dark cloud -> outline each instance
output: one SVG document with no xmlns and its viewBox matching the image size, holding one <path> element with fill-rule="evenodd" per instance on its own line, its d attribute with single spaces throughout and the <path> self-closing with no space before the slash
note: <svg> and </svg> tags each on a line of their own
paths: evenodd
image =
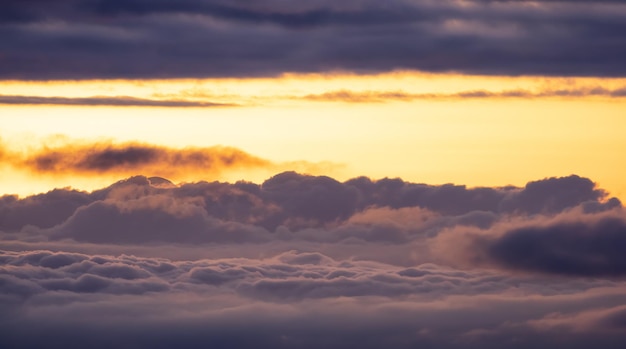
<svg viewBox="0 0 626 349">
<path fill-rule="evenodd" d="M 573 207 L 572 203 L 580 204 L 589 201 L 598 201 L 604 198 L 608 194 L 604 191 L 596 188 L 595 184 L 587 178 L 572 175 L 568 177 L 554 178 L 550 178 L 538 181 L 529 182 L 522 191 L 515 195 L 508 198 L 502 202 L 502 207 L 508 211 L 514 211 L 519 210 L 530 214 L 541 213 L 558 213 L 569 207 Z"/>
<path fill-rule="evenodd" d="M 4 162 L 20 169 L 25 169 L 40 174 L 58 175 L 63 174 L 110 174 L 127 175 L 139 172 L 148 172 L 157 173 L 167 176 L 174 176 L 187 172 L 218 173 L 225 170 L 236 168 L 261 168 L 274 166 L 270 161 L 253 156 L 235 148 L 217 146 L 208 148 L 188 148 L 178 149 L 148 144 L 136 143 L 128 143 L 116 144 L 108 142 L 100 143 L 68 143 L 54 147 L 45 147 L 22 154 L 4 150 L 8 154 L 12 154 Z"/>
<path fill-rule="evenodd" d="M 0 4 L 0 36 L 6 39 L 0 43 L 0 77 L 6 79 L 166 78 L 179 77 L 272 76 L 287 72 L 321 72 L 336 71 L 377 72 L 401 69 L 511 75 L 624 76 L 625 47 L 621 33 L 625 31 L 624 4 L 619 1 L 541 1 L 473 1 L 468 7 L 454 1 L 419 1 L 397 0 L 381 2 L 368 0 L 291 2 L 278 0 L 257 2 L 212 0 L 158 1 L 133 0 L 125 1 L 66 0 L 62 1 L 5 1 Z"/>
<path fill-rule="evenodd" d="M 5 230 L 18 230 L 27 225 L 34 225 L 42 228 L 51 227 L 61 223 L 71 216 L 79 207 L 87 205 L 94 200 L 89 194 L 75 190 L 63 189 L 55 189 L 45 194 L 41 194 L 19 199 L 16 196 L 6 195 L 0 198 L 0 229 Z"/>
<path fill-rule="evenodd" d="M 573 207 L 588 201 L 597 201 L 602 199 L 607 195 L 603 190 L 595 188 L 595 184 L 588 179 L 574 175 L 566 177 L 551 178 L 529 183 L 522 189 L 512 187 L 498 188 L 468 188 L 462 185 L 447 184 L 439 186 L 433 186 L 422 184 L 407 183 L 399 179 L 384 179 L 374 182 L 366 178 L 359 178 L 351 180 L 346 183 L 360 190 L 365 206 L 374 205 L 389 206 L 395 208 L 417 206 L 422 207 L 445 214 L 460 215 L 475 211 L 541 213 L 557 213 L 569 207 Z"/>
<path fill-rule="evenodd" d="M 184 100 L 168 100 L 146 99 L 125 96 L 103 97 L 98 96 L 82 98 L 78 97 L 74 98 L 58 97 L 52 97 L 8 95 L 0 95 L 0 104 L 33 105 L 62 105 L 85 106 L 118 106 L 157 107 L 217 107 L 234 106 L 231 104 L 227 104 L 204 102 Z"/>
<path fill-rule="evenodd" d="M 276 175 L 264 182 L 261 188 L 263 197 L 285 209 L 286 218 L 297 217 L 307 220 L 311 219 L 326 222 L 347 218 L 355 212 L 359 193 L 355 188 L 343 184 L 329 177 L 321 176 L 304 176 L 291 171 Z"/>
<path fill-rule="evenodd" d="M 582 221 L 560 222 L 544 226 L 530 226 L 517 228 L 507 232 L 487 244 L 486 253 L 490 258 L 506 267 L 522 270 L 568 275 L 589 276 L 626 276 L 626 258 L 623 251 L 626 246 L 626 220 L 622 217 L 605 217 L 590 222 Z"/>
</svg>

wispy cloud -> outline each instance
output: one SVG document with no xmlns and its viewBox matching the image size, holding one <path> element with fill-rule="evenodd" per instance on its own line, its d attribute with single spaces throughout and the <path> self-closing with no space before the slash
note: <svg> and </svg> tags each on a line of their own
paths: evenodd
<svg viewBox="0 0 626 349">
<path fill-rule="evenodd" d="M 221 147 L 173 149 L 161 146 L 137 143 L 128 143 L 116 144 L 107 142 L 87 144 L 67 144 L 56 147 L 45 147 L 22 155 L 16 154 L 11 157 L 12 165 L 42 174 L 91 174 L 106 173 L 129 174 L 147 171 L 152 172 L 157 170 L 165 175 L 175 175 L 180 172 L 191 171 L 218 172 L 227 168 L 240 167 L 261 167 L 271 165 L 269 161 L 253 156 L 235 148 Z"/>
<path fill-rule="evenodd" d="M 145 107 L 200 108 L 244 106 L 254 104 L 270 104 L 282 101 L 299 100 L 318 102 L 369 103 L 379 103 L 396 101 L 441 100 L 503 99 L 581 98 L 592 97 L 616 99 L 626 98 L 626 87 L 608 88 L 597 86 L 595 87 L 583 87 L 548 89 L 521 89 L 501 90 L 479 89 L 465 90 L 448 93 L 437 92 L 427 93 L 416 93 L 405 90 L 359 90 L 343 89 L 303 95 L 287 95 L 279 93 L 260 96 L 246 94 L 222 96 L 216 95 L 197 89 L 193 95 L 185 91 L 180 93 L 158 94 L 160 99 L 156 99 L 122 96 L 72 97 L 55 97 L 16 95 L 0 95 L 0 104 L 31 105 L 93 106 Z M 228 102 L 211 102 L 207 99 L 222 100 L 228 100 Z"/>
<path fill-rule="evenodd" d="M 516 99 L 559 98 L 594 97 L 619 98 L 626 98 L 626 87 L 611 89 L 599 87 L 591 88 L 551 89 L 536 91 L 521 89 L 497 91 L 483 90 L 472 90 L 449 93 L 413 93 L 402 91 L 362 91 L 340 90 L 333 91 L 316 94 L 311 94 L 300 97 L 293 97 L 311 101 L 330 102 L 363 103 L 375 103 L 393 101 L 436 100 L 453 100 L 501 98 Z"/>
<path fill-rule="evenodd" d="M 236 148 L 223 146 L 178 148 L 137 142 L 122 142 L 106 141 L 94 142 L 73 140 L 58 136 L 48 144 L 21 150 L 13 149 L 10 145 L 0 143 L 0 165 L 10 166 L 16 170 L 40 176 L 63 177 L 69 178 L 77 176 L 87 177 L 118 178 L 127 177 L 138 173 L 169 177 L 178 181 L 187 181 L 210 177 L 217 179 L 224 175 L 243 172 L 249 174 L 256 172 L 269 174 L 287 170 L 295 170 L 310 173 L 332 172 L 341 168 L 342 164 L 327 162 L 290 161 L 279 162 L 268 160 Z"/>
<path fill-rule="evenodd" d="M 36 96 L 14 95 L 0 95 L 0 104 L 29 105 L 54 105 L 77 106 L 110 106 L 133 107 L 221 107 L 236 106 L 233 104 L 207 102 L 186 100 L 171 100 L 149 99 L 125 96 L 105 96 L 83 97 L 52 97 Z"/>
</svg>

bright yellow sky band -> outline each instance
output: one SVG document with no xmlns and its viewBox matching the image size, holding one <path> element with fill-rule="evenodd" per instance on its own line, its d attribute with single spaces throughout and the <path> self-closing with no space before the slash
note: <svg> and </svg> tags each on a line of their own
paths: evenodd
<svg viewBox="0 0 626 349">
<path fill-rule="evenodd" d="M 626 79 L 519 77 L 493 77 L 399 72 L 379 75 L 286 75 L 278 78 L 156 81 L 0 82 L 0 98 L 10 102 L 26 96 L 72 99 L 78 98 L 139 99 L 145 100 L 230 104 L 222 107 L 132 107 L 79 105 L 48 105 L 0 104 L 0 142 L 5 149 L 25 154 L 46 144 L 50 147 L 68 142 L 135 141 L 176 148 L 193 147 L 230 146 L 282 165 L 268 169 L 232 170 L 217 173 L 198 171 L 170 179 L 175 181 L 216 180 L 239 180 L 262 181 L 278 169 L 295 169 L 312 173 L 329 175 L 341 180 L 361 175 L 373 177 L 400 177 L 406 180 L 431 184 L 452 183 L 480 186 L 524 185 L 529 180 L 573 174 L 589 177 L 615 196 L 626 200 Z M 0 193 L 30 194 L 68 186 L 83 189 L 103 187 L 120 176 L 116 173 L 61 175 L 37 174 L 4 161 L 0 169 Z"/>
</svg>

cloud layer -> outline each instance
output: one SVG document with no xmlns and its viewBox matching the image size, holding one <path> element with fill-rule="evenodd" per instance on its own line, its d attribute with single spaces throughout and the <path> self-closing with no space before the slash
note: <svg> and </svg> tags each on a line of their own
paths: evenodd
<svg viewBox="0 0 626 349">
<path fill-rule="evenodd" d="M 177 77 L 271 76 L 287 72 L 318 72 L 337 71 L 378 72 L 399 69 L 509 75 L 624 76 L 626 71 L 622 63 L 626 57 L 624 39 L 626 8 L 622 1 L 465 1 L 398 0 L 388 1 L 353 0 L 338 2 L 317 0 L 304 3 L 278 0 L 257 2 L 212 0 L 106 1 L 88 0 L 36 1 L 4 1 L 0 6 L 0 36 L 7 39 L 0 43 L 0 77 L 6 79 L 166 78 Z"/>
<path fill-rule="evenodd" d="M 530 182 L 525 187 L 470 188 L 460 185 L 426 185 L 395 179 L 373 180 L 363 177 L 341 182 L 328 177 L 282 172 L 261 184 L 202 182 L 175 185 L 166 179 L 135 176 L 89 193 L 64 188 L 29 197 L 3 196 L 0 204 L 0 346 L 24 348 L 82 346 L 99 347 L 131 345 L 138 348 L 195 347 L 211 342 L 214 347 L 266 348 L 365 347 L 500 348 L 548 348 L 556 346 L 620 348 L 626 343 L 624 317 L 626 264 L 622 253 L 626 242 L 626 216 L 619 201 L 595 186 L 591 180 L 573 175 Z"/>
</svg>

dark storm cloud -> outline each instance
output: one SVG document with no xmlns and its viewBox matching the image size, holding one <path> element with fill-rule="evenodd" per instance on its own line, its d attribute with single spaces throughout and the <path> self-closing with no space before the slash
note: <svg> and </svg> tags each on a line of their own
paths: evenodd
<svg viewBox="0 0 626 349">
<path fill-rule="evenodd" d="M 126 107 L 130 106 L 145 107 L 217 107 L 232 106 L 234 105 L 217 103 L 190 101 L 186 100 L 166 100 L 146 99 L 122 96 L 108 97 L 96 97 L 76 98 L 54 97 L 28 96 L 22 96 L 0 95 L 0 104 L 31 105 L 71 105 L 84 106 L 122 106 Z"/>
<path fill-rule="evenodd" d="M 175 77 L 271 76 L 287 72 L 321 72 L 334 71 L 377 72 L 399 69 L 509 75 L 534 74 L 578 76 L 625 76 L 626 69 L 622 63 L 626 58 L 624 39 L 626 6 L 620 1 L 550 1 L 538 2 L 516 1 L 471 1 L 467 7 L 454 1 L 419 1 L 397 0 L 381 2 L 368 0 L 295 2 L 278 0 L 261 2 L 205 0 L 115 1 L 68 0 L 64 1 L 4 1 L 0 5 L 0 77 L 8 79 L 162 78 Z"/>
</svg>

